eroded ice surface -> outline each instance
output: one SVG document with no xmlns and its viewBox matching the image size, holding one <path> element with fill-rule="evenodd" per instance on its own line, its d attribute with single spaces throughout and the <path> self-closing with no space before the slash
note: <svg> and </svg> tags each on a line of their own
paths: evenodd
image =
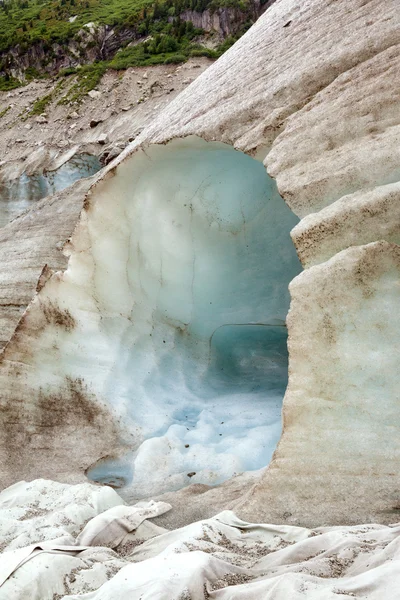
<svg viewBox="0 0 400 600">
<path fill-rule="evenodd" d="M 142 441 L 136 451 L 118 460 L 104 460 L 90 470 L 87 475 L 94 480 L 127 485 L 126 494 L 141 496 L 178 488 L 193 482 L 218 483 L 239 472 L 256 469 L 268 464 L 281 432 L 281 404 L 287 381 L 286 316 L 289 305 L 288 282 L 302 270 L 288 232 L 298 221 L 277 193 L 275 182 L 267 174 L 262 164 L 226 146 L 191 139 L 149 149 L 134 156 L 119 167 L 118 174 L 100 195 L 88 220 L 95 274 L 96 302 L 102 312 L 101 335 L 107 339 L 107 352 L 113 356 L 113 366 L 104 379 L 102 393 L 128 421 L 134 422 Z"/>
<path fill-rule="evenodd" d="M 56 170 L 32 175 L 23 174 L 18 178 L 9 182 L 0 182 L 0 227 L 4 227 L 8 223 L 24 211 L 32 206 L 32 203 L 58 191 L 65 189 L 79 179 L 93 175 L 102 167 L 97 157 L 89 154 L 75 155 Z"/>
</svg>

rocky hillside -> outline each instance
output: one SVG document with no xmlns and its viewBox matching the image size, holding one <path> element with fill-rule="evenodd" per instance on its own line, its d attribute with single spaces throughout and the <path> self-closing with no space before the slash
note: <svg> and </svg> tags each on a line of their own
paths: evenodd
<svg viewBox="0 0 400 600">
<path fill-rule="evenodd" d="M 67 69 L 69 73 L 83 65 L 96 63 L 96 71 L 103 71 L 108 67 L 119 70 L 132 66 L 141 66 L 184 62 L 189 56 L 206 56 L 216 59 L 246 31 L 274 0 L 161 0 L 59 0 L 6 0 L 0 4 L 0 89 L 9 90 L 33 78 L 57 74 L 62 69 Z"/>
</svg>

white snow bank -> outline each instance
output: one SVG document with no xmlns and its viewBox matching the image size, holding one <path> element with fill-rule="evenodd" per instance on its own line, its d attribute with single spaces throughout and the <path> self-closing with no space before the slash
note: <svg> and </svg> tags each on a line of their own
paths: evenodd
<svg viewBox="0 0 400 600">
<path fill-rule="evenodd" d="M 142 541 L 165 530 L 146 521 L 171 509 L 170 505 L 162 502 L 144 502 L 134 506 L 126 506 L 112 488 L 84 484 L 71 486 L 44 480 L 29 482 L 20 482 L 0 493 L 0 548 L 4 550 L 0 557 L 0 600 L 53 600 L 62 596 L 67 592 L 95 589 L 114 574 L 127 563 L 110 549 L 117 546 L 122 554 L 127 544 L 134 544 L 137 534 Z"/>
<path fill-rule="evenodd" d="M 386 526 L 375 524 L 357 526 L 309 529 L 283 525 L 252 524 L 240 520 L 231 511 L 225 511 L 208 520 L 200 521 L 178 530 L 168 532 L 147 521 L 139 523 L 147 511 L 148 516 L 160 514 L 168 508 L 160 502 L 131 507 L 119 505 L 94 518 L 86 527 L 86 546 L 56 544 L 47 542 L 4 553 L 0 558 L 0 600 L 164 600 L 305 600 L 347 600 L 350 596 L 370 600 L 395 599 L 399 587 L 400 525 Z M 53 501 L 59 515 L 68 509 L 67 498 L 91 511 L 94 498 L 97 509 L 115 501 L 117 495 L 108 488 L 97 488 L 93 486 L 66 486 L 43 480 L 29 484 L 22 482 L 0 494 L 0 523 L 4 522 L 5 512 L 29 532 L 38 517 L 20 517 L 28 491 L 38 511 L 48 509 Z M 107 544 L 117 549 L 88 546 L 104 528 L 107 523 Z M 137 526 L 136 531 L 125 536 L 121 543 L 121 515 Z M 5 581 L 4 574 L 14 559 L 15 569 Z M 18 567 L 18 560 L 30 552 L 30 560 Z M 44 547 L 46 551 L 34 550 L 37 546 Z M 84 487 L 86 491 L 86 504 L 84 500 Z"/>
<path fill-rule="evenodd" d="M 116 506 L 123 505 L 123 501 L 113 489 L 105 486 L 101 487 L 86 483 L 73 486 L 41 479 L 33 482 L 19 482 L 0 493 L 0 548 L 7 550 L 12 550 L 45 541 L 52 540 L 58 543 L 74 543 L 74 537 L 81 531 L 82 524 L 109 509 Z"/>
</svg>

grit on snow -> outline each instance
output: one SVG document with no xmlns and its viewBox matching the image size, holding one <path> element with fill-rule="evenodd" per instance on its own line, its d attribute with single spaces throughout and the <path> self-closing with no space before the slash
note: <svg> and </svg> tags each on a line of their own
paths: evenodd
<svg viewBox="0 0 400 600">
<path fill-rule="evenodd" d="M 167 503 L 151 501 L 128 507 L 112 488 L 84 484 L 70 486 L 46 480 L 18 483 L 0 493 L 0 534 L 3 541 L 0 559 L 0 600 L 185 600 L 346 600 L 350 597 L 374 600 L 393 597 L 393 591 L 399 588 L 400 525 L 385 526 L 373 524 L 358 526 L 309 529 L 298 527 L 248 523 L 237 518 L 232 511 L 224 511 L 210 519 L 199 521 L 177 530 L 169 531 L 158 526 L 153 520 L 171 508 Z"/>
</svg>

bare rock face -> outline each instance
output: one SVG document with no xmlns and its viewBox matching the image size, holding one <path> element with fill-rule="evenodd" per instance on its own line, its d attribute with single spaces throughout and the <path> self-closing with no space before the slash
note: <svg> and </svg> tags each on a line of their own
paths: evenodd
<svg viewBox="0 0 400 600">
<path fill-rule="evenodd" d="M 156 166 L 175 143 L 194 149 L 209 142 L 222 142 L 261 161 L 276 180 L 280 194 L 301 221 L 291 232 L 304 271 L 289 285 L 292 299 L 287 322 L 289 335 L 289 383 L 284 401 L 282 436 L 270 465 L 249 488 L 249 479 L 227 481 L 221 488 L 193 487 L 193 513 L 180 514 L 179 502 L 187 503 L 187 492 L 175 492 L 174 525 L 205 515 L 225 501 L 247 519 L 315 526 L 363 521 L 394 522 L 398 508 L 399 417 L 398 412 L 398 282 L 400 273 L 398 195 L 400 100 L 395 86 L 400 60 L 399 12 L 393 0 L 382 9 L 382 2 L 309 0 L 300 6 L 293 0 L 278 0 L 239 42 L 183 92 L 103 172 L 87 195 L 68 248 L 69 264 L 64 273 L 44 274 L 38 290 L 14 332 L 15 310 L 7 324 L 10 339 L 3 352 L 0 375 L 2 394 L 2 480 L 8 483 L 24 477 L 44 476 L 76 481 L 93 462 L 107 455 L 116 458 L 124 445 L 136 449 L 143 427 L 128 410 L 130 385 L 142 385 L 148 364 L 136 365 L 128 380 L 124 378 L 132 356 L 140 356 L 144 336 L 149 336 L 162 307 L 165 329 L 158 329 L 150 345 L 165 344 L 165 361 L 194 334 L 190 327 L 192 315 L 179 313 L 180 302 L 166 302 L 171 285 L 180 286 L 177 274 L 187 269 L 185 245 L 177 230 L 193 232 L 195 214 L 175 221 L 165 239 L 159 233 L 158 224 L 166 215 L 171 180 L 166 176 L 160 186 L 160 203 L 155 203 L 142 175 L 147 159 Z M 182 266 L 165 272 L 153 258 L 153 249 L 161 247 L 167 238 L 168 251 Z M 32 282 L 42 274 L 48 248 L 44 242 L 36 255 Z M 226 216 L 216 219 L 209 204 L 203 210 L 215 231 L 226 228 Z M 148 405 L 134 408 L 145 422 L 160 416 Z M 153 221 L 155 229 L 142 239 L 138 223 Z M 38 216 L 34 212 L 25 237 L 33 240 Z M 50 214 L 41 224 L 41 232 L 54 228 Z M 60 224 L 69 205 L 58 205 Z M 2 278 L 10 278 L 10 268 L 3 262 Z M 133 281 L 131 266 L 142 267 Z M 170 326 L 175 327 L 175 337 L 167 337 Z M 123 394 L 115 382 L 127 385 Z"/>
<path fill-rule="evenodd" d="M 255 0 L 244 13 L 240 8 L 234 7 L 221 7 L 213 10 L 207 9 L 201 12 L 188 9 L 183 11 L 180 15 L 180 19 L 184 21 L 191 21 L 196 28 L 200 28 L 207 32 L 214 31 L 224 36 L 233 35 L 239 30 L 250 17 L 256 19 L 268 8 L 273 4 L 275 0 L 268 0 L 262 3 L 258 0 Z"/>
</svg>

